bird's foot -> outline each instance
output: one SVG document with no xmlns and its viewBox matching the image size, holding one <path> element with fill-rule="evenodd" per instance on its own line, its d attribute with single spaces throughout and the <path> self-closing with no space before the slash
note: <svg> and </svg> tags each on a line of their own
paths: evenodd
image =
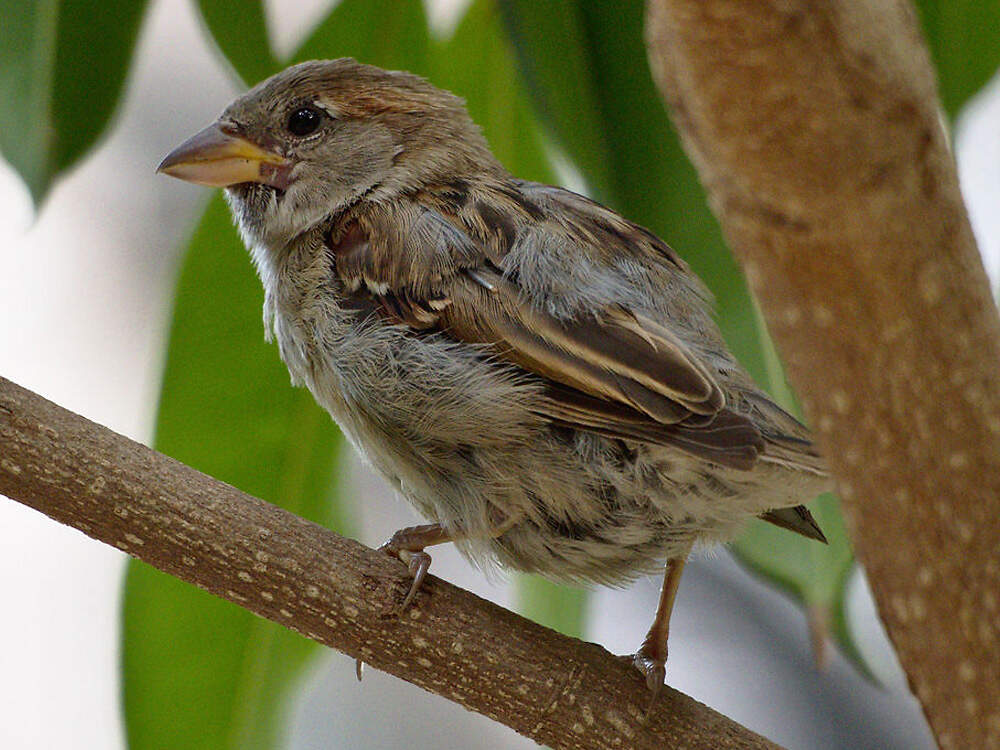
<svg viewBox="0 0 1000 750">
<path fill-rule="evenodd" d="M 405 528 L 395 532 L 390 539 L 377 549 L 406 563 L 412 578 L 411 586 L 397 612 L 400 616 L 409 607 L 422 585 L 432 561 L 431 556 L 424 551 L 425 547 L 449 541 L 452 539 L 441 525 L 436 523 Z M 357 658 L 356 663 L 356 673 L 360 682 L 363 672 L 363 662 Z"/>
<path fill-rule="evenodd" d="M 409 530 L 403 530 L 395 533 L 391 539 L 377 549 L 402 561 L 407 564 L 412 580 L 410 588 L 402 603 L 397 611 L 398 616 L 404 613 L 415 597 L 423 582 L 432 561 L 431 555 L 422 550 L 409 550 L 399 544 L 398 536 Z M 356 659 L 356 676 L 359 682 L 363 679 L 363 663 L 362 659 Z"/>
<path fill-rule="evenodd" d="M 412 580 L 410 588 L 398 610 L 399 615 L 403 613 L 408 607 L 421 587 L 432 561 L 431 556 L 423 550 L 412 550 L 393 548 L 391 540 L 378 549 L 399 559 L 407 564 Z"/>
<path fill-rule="evenodd" d="M 651 695 L 645 716 L 648 719 L 660 693 L 665 679 L 665 665 L 667 656 L 665 645 L 662 651 L 645 641 L 633 657 L 633 665 L 643 676 Z"/>
<path fill-rule="evenodd" d="M 400 614 L 407 609 L 422 585 L 432 560 L 431 556 L 424 551 L 425 547 L 448 540 L 448 536 L 438 523 L 401 529 L 395 532 L 389 540 L 379 547 L 379 550 L 399 559 L 407 564 L 412 580 L 411 586 L 399 609 Z"/>
</svg>

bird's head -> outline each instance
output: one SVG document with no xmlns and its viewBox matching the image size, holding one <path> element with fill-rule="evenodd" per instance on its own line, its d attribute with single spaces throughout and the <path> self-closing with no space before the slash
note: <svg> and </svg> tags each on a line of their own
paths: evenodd
<svg viewBox="0 0 1000 750">
<path fill-rule="evenodd" d="M 500 169 L 480 132 L 467 114 L 462 100 L 409 73 L 388 71 L 347 59 L 297 64 L 266 80 L 232 103 L 217 121 L 183 143 L 164 159 L 157 171 L 195 183 L 225 188 L 233 212 L 248 244 L 276 253 L 298 236 L 366 196 L 385 201 L 435 180 L 480 174 Z"/>
</svg>

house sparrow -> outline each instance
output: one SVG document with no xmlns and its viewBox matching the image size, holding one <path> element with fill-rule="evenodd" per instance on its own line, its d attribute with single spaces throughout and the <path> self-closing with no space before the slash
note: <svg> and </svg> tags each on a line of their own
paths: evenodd
<svg viewBox="0 0 1000 750">
<path fill-rule="evenodd" d="M 670 613 L 683 565 L 694 542 L 729 541 L 755 516 L 821 541 L 822 533 L 801 503 L 828 489 L 828 476 L 805 427 L 767 398 L 728 352 L 710 313 L 707 292 L 682 259 L 659 238 L 613 211 L 566 189 L 516 179 L 497 161 L 460 99 L 413 75 L 341 59 L 296 64 L 232 102 L 219 119 L 166 156 L 158 171 L 193 182 L 223 188 L 265 289 L 264 319 L 296 384 L 305 384 L 357 448 L 432 523 L 398 531 L 382 548 L 408 562 L 413 581 L 403 607 L 414 597 L 431 561 L 424 548 L 451 541 L 471 560 L 540 574 L 553 580 L 619 585 L 667 565 L 654 624 L 633 659 L 655 695 L 663 681 Z"/>
</svg>

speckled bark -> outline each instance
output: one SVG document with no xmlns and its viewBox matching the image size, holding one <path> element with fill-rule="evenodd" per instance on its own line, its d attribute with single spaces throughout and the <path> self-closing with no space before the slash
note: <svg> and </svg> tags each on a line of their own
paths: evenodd
<svg viewBox="0 0 1000 750">
<path fill-rule="evenodd" d="M 641 721 L 649 695 L 630 661 L 615 657 L 596 645 L 569 639 L 431 576 L 404 618 L 393 614 L 410 586 L 403 564 L 233 488 L 68 411 L 0 377 L 0 492 L 178 577 L 267 618 L 498 721 L 552 748 L 776 748 L 773 744 L 688 697 L 667 688 L 649 723 Z"/>
<path fill-rule="evenodd" d="M 865 564 L 887 629 L 942 748 L 1000 748 L 1000 407 L 1000 324 L 959 193 L 954 162 L 941 127 L 934 76 L 911 6 L 897 0 L 649 0 L 648 41 L 654 71 L 731 244 L 741 260 L 838 482 L 859 554 Z"/>
</svg>

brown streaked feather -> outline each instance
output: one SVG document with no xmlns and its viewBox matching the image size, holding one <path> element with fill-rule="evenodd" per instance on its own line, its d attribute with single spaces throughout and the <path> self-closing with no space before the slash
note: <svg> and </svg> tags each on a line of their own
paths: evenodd
<svg viewBox="0 0 1000 750">
<path fill-rule="evenodd" d="M 767 462 L 780 464 L 819 476 L 828 476 L 826 465 L 813 443 L 808 428 L 792 415 L 761 394 L 745 392 L 743 396 L 754 420 L 760 426 L 762 435 L 767 445 L 765 455 Z"/>
<path fill-rule="evenodd" d="M 689 370 L 689 376 L 697 376 L 701 380 L 693 387 L 705 389 L 704 408 L 691 407 L 693 412 L 704 414 L 710 414 L 724 406 L 724 396 L 720 387 L 708 369 L 676 336 L 673 332 L 648 316 L 619 307 L 608 311 L 607 316 L 611 322 L 634 333 L 643 339 L 655 350 L 681 367 Z"/>
<path fill-rule="evenodd" d="M 405 289 L 397 293 L 389 292 L 374 297 L 379 303 L 381 313 L 396 323 L 403 324 L 420 331 L 428 330 L 437 326 L 440 316 L 438 312 L 431 307 L 430 303 L 416 299 Z"/>
<path fill-rule="evenodd" d="M 811 441 L 776 433 L 772 430 L 763 435 L 767 446 L 766 455 L 768 462 L 781 464 L 820 476 L 828 476 L 828 472 L 825 462 L 820 455 Z"/>
<path fill-rule="evenodd" d="M 689 419 L 692 415 L 691 411 L 674 401 L 670 400 L 642 385 L 628 378 L 616 374 L 612 374 L 613 381 L 618 390 L 618 399 L 630 404 L 632 408 L 639 412 L 647 415 L 657 422 L 667 424 L 677 423 Z"/>
<path fill-rule="evenodd" d="M 765 450 L 765 445 L 755 425 L 745 417 L 725 408 L 717 414 L 713 422 L 706 426 L 687 426 L 682 424 L 674 427 L 670 435 L 669 443 L 690 453 L 737 469 L 746 470 L 752 469 L 759 457 Z"/>
<path fill-rule="evenodd" d="M 714 414 L 725 404 L 722 391 L 707 370 L 665 328 L 644 329 L 637 317 L 619 307 L 605 309 L 599 315 L 570 322 L 559 320 L 527 304 L 515 285 L 490 269 L 479 268 L 467 276 L 490 295 L 492 304 L 478 304 L 472 314 L 479 318 L 479 325 L 512 348 L 514 357 L 521 355 L 531 359 L 553 379 L 594 394 L 622 401 L 663 421 L 677 421 L 670 417 L 679 407 L 688 413 Z M 468 286 L 456 281 L 455 288 L 468 292 Z M 674 406 L 660 405 L 665 400 Z"/>
<path fill-rule="evenodd" d="M 622 404 L 611 402 L 584 394 L 579 391 L 550 383 L 537 411 L 558 424 L 597 433 L 608 437 L 631 439 L 659 445 L 670 445 L 715 462 L 735 468 L 750 470 L 764 446 L 760 434 L 749 420 L 727 409 L 720 411 L 709 425 L 691 426 L 685 423 L 675 424 L 663 424 Z"/>
<path fill-rule="evenodd" d="M 413 260 L 397 258 L 401 251 L 384 237 L 373 243 L 363 220 L 337 233 L 338 241 L 332 242 L 337 270 L 348 290 L 373 297 L 376 312 L 392 323 L 406 325 L 418 331 L 435 329 L 462 342 L 492 345 L 500 357 L 551 383 L 549 394 L 539 412 L 556 423 L 609 436 L 678 447 L 690 453 L 735 468 L 750 469 L 764 446 L 759 432 L 750 420 L 726 408 L 723 393 L 707 367 L 666 328 L 645 316 L 615 305 L 581 320 L 565 322 L 529 305 L 515 283 L 503 277 L 491 264 L 484 250 L 476 267 L 454 264 L 451 276 L 442 273 L 419 290 L 399 282 L 406 274 L 390 265 L 406 265 Z M 453 262 L 457 256 L 468 262 L 474 255 L 469 237 L 450 226 L 425 238 Z M 456 234 L 460 235 L 464 248 L 445 247 Z M 419 218 L 422 226 L 435 226 L 433 219 Z M 413 251 L 419 254 L 428 252 L 426 245 Z"/>
<path fill-rule="evenodd" d="M 337 273 L 349 291 L 353 292 L 363 285 L 375 293 L 408 289 L 418 297 L 433 297 L 446 279 L 463 269 L 478 266 L 488 259 L 484 252 L 466 235 L 436 212 L 423 211 L 416 214 L 400 211 L 397 207 L 379 205 L 371 214 L 347 219 L 329 231 L 326 240 L 332 252 Z"/>
<path fill-rule="evenodd" d="M 504 358 L 537 375 L 584 392 L 620 402 L 663 422 L 678 422 L 692 413 L 680 404 L 581 355 L 580 351 L 561 346 L 541 335 L 531 322 L 535 315 L 531 313 L 525 318 L 524 306 L 516 298 L 496 296 L 494 291 L 473 289 L 469 284 L 457 281 L 451 292 L 453 306 L 446 311 L 443 324 L 450 335 L 464 341 L 493 344 Z M 627 391 L 620 386 L 623 381 L 629 385 Z M 553 320 L 546 323 L 557 325 Z"/>
</svg>

